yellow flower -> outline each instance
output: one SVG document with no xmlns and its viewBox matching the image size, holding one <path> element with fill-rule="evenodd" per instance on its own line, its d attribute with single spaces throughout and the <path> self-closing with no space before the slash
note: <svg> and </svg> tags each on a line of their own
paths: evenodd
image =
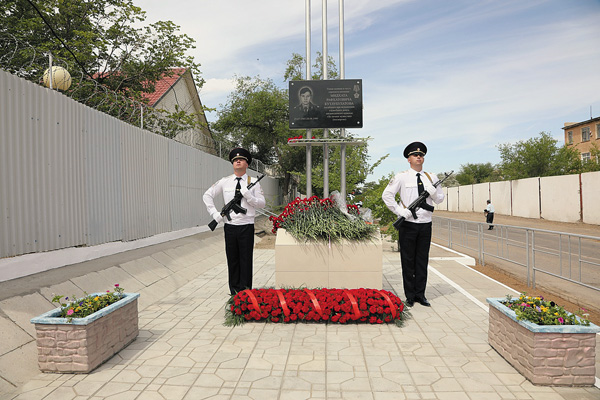
<svg viewBox="0 0 600 400">
<path fill-rule="evenodd" d="M 95 297 L 94 300 L 94 301 L 98 301 L 99 299 L 99 297 Z"/>
</svg>

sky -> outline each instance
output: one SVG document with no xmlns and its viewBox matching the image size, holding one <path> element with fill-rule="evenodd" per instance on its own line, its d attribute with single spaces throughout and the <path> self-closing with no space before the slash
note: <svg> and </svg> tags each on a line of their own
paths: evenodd
<svg viewBox="0 0 600 400">
<path fill-rule="evenodd" d="M 369 177 L 368 182 L 407 169 L 409 164 L 402 154 L 407 144 L 417 140 L 426 144 L 425 170 L 436 173 L 459 169 L 467 163 L 499 163 L 501 158 L 497 145 L 531 139 L 544 130 L 564 144 L 564 122 L 579 122 L 600 116 L 600 0 L 451 0 L 345 0 L 343 4 L 344 24 L 345 78 L 363 80 L 363 128 L 351 130 L 352 134 L 369 140 L 370 163 L 390 154 Z M 146 23 L 169 19 L 181 27 L 180 31 L 195 39 L 197 47 L 188 52 L 201 64 L 202 76 L 206 82 L 199 92 L 204 106 L 220 109 L 234 88 L 235 76 L 270 78 L 282 88 L 288 88 L 283 79 L 286 63 L 294 53 L 306 54 L 305 0 L 179 0 L 175 2 L 160 0 L 133 0 L 147 13 Z M 339 1 L 327 1 L 327 51 L 339 67 Z M 322 49 L 323 1 L 311 0 L 311 60 Z M 217 119 L 217 112 L 211 112 L 206 115 L 210 123 Z"/>
</svg>

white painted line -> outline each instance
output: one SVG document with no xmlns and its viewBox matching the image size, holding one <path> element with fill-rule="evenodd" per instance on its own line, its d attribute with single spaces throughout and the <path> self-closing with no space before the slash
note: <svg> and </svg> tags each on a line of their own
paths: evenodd
<svg viewBox="0 0 600 400">
<path fill-rule="evenodd" d="M 471 300 L 477 305 L 487 312 L 489 311 L 488 306 L 484 304 L 476 298 L 469 293 L 459 285 L 444 275 L 436 269 L 429 265 L 429 269 L 436 274 L 436 275 L 456 289 L 465 296 Z"/>
</svg>

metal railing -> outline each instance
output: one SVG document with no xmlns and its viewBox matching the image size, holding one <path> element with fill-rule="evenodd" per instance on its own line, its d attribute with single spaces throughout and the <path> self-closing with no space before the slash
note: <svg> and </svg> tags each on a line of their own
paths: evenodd
<svg viewBox="0 0 600 400">
<path fill-rule="evenodd" d="M 489 231 L 487 223 L 483 223 L 433 216 L 433 237 L 446 242 L 448 247 L 470 250 L 476 254 L 480 264 L 485 266 L 486 258 L 493 258 L 509 262 L 524 269 L 527 277 L 527 285 L 535 288 L 537 273 L 545 274 L 595 290 L 600 292 L 600 237 L 587 236 L 555 231 L 494 224 L 494 229 Z"/>
</svg>

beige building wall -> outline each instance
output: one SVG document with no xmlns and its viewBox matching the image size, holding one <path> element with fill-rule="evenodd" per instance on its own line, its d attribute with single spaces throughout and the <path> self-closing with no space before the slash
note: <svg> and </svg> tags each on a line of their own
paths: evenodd
<svg viewBox="0 0 600 400">
<path fill-rule="evenodd" d="M 476 184 L 472 185 L 473 189 L 473 212 L 483 212 L 487 205 L 487 200 L 490 199 L 490 183 L 484 183 Z"/>
<path fill-rule="evenodd" d="M 457 212 L 482 212 L 486 205 L 486 200 L 490 198 L 494 206 L 496 214 L 532 218 L 543 218 L 547 220 L 566 222 L 581 222 L 600 225 L 600 209 L 597 205 L 600 198 L 600 171 L 574 175 L 568 175 L 538 178 L 530 178 L 513 181 L 504 181 L 443 188 L 447 199 L 441 204 L 436 209 Z"/>
<path fill-rule="evenodd" d="M 500 182 L 494 182 L 490 183 L 491 200 L 497 214 L 512 215 L 512 189 L 511 187 L 512 181 L 502 181 Z"/>
<path fill-rule="evenodd" d="M 460 187 L 459 192 L 459 206 L 461 210 L 473 211 L 473 185 L 466 185 Z"/>
<path fill-rule="evenodd" d="M 579 175 L 565 175 L 561 176 L 544 177 L 540 178 L 541 204 L 541 218 L 554 221 L 569 222 L 576 222 L 580 220 Z"/>
<path fill-rule="evenodd" d="M 565 144 L 570 147 L 575 147 L 581 154 L 590 152 L 594 145 L 600 149 L 600 117 L 577 123 L 568 122 L 563 125 Z M 587 137 L 583 142 L 583 133 L 585 129 L 589 130 L 589 140 Z"/>
<path fill-rule="evenodd" d="M 512 181 L 512 195 L 513 203 L 512 201 L 513 216 L 529 218 L 540 218 L 540 203 L 539 178 L 530 178 Z"/>
<path fill-rule="evenodd" d="M 447 187 L 443 187 L 442 189 L 444 193 L 445 197 L 443 201 L 441 203 L 434 206 L 435 208 L 436 209 L 444 211 L 448 210 L 448 189 Z"/>
<path fill-rule="evenodd" d="M 455 186 L 457 187 L 452 187 L 448 188 L 447 198 L 448 202 L 447 203 L 447 207 L 448 211 L 456 212 L 461 211 L 459 208 L 459 188 L 461 187 Z"/>
<path fill-rule="evenodd" d="M 596 224 L 600 225 L 600 208 L 598 205 L 600 201 L 600 171 L 592 172 L 581 174 L 583 217 L 583 223 Z"/>
</svg>

